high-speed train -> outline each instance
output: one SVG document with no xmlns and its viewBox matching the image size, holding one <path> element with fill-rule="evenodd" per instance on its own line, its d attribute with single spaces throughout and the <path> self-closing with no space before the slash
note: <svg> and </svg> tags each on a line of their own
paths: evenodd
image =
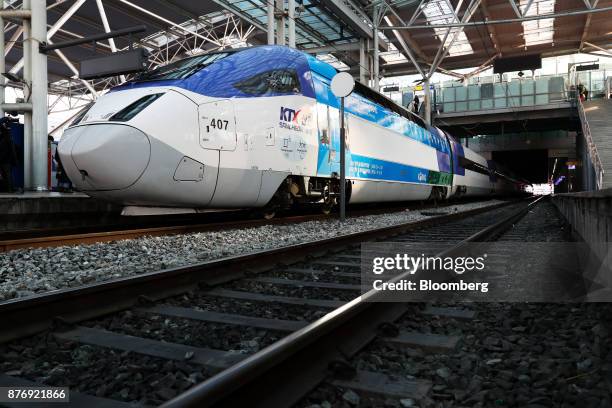
<svg viewBox="0 0 612 408">
<path fill-rule="evenodd" d="M 204 54 L 184 59 L 145 73 L 103 95 L 66 129 L 58 147 L 62 163 L 74 186 L 92 196 L 122 204 L 126 215 L 184 212 L 194 212 L 205 209 L 262 207 L 272 209 L 299 203 L 319 203 L 328 210 L 335 204 L 339 194 L 340 129 L 339 100 L 331 93 L 330 82 L 337 71 L 330 65 L 302 52 L 283 46 L 260 46 Z M 438 199 L 520 191 L 521 183 L 489 161 L 459 143 L 443 130 L 425 124 L 422 119 L 362 84 L 357 83 L 354 92 L 345 100 L 347 194 L 351 203 Z"/>
</svg>

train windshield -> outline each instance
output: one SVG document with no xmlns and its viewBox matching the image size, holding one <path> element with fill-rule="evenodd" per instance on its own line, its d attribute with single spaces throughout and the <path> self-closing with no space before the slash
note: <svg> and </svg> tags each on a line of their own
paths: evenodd
<svg viewBox="0 0 612 408">
<path fill-rule="evenodd" d="M 229 52 L 206 54 L 188 58 L 163 66 L 151 71 L 142 74 L 136 78 L 136 81 L 162 80 L 177 79 L 183 79 L 188 77 L 203 68 L 219 60 L 224 58 L 230 54 Z"/>
</svg>

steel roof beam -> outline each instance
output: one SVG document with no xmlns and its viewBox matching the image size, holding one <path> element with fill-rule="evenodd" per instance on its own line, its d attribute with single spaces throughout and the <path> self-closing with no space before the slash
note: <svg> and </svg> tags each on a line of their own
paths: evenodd
<svg viewBox="0 0 612 408">
<path fill-rule="evenodd" d="M 447 40 L 449 35 L 452 30 L 452 27 L 449 27 L 446 31 L 436 54 L 433 60 L 432 64 L 428 73 L 425 77 L 430 78 L 435 70 L 444 58 L 447 50 L 451 48 L 454 42 L 458 35 L 462 30 L 458 30 L 453 36 L 450 42 L 447 47 Z M 463 1 L 464 0 L 459 0 L 454 10 L 450 9 L 453 11 L 454 19 L 456 21 L 463 21 L 458 18 L 458 14 Z M 432 27 L 439 27 L 439 24 L 432 24 Z M 466 14 L 471 4 L 471 2 L 466 10 Z"/>
<path fill-rule="evenodd" d="M 491 41 L 498 55 L 501 55 L 501 49 L 498 42 L 498 36 L 494 25 L 487 25 L 487 30 L 489 34 L 490 41 Z M 481 14 L 485 20 L 491 20 L 491 16 L 488 10 L 487 0 L 481 0 L 480 8 Z"/>
<path fill-rule="evenodd" d="M 320 54 L 337 52 L 352 51 L 357 51 L 360 49 L 360 45 L 359 41 L 354 43 L 349 43 L 334 45 L 321 46 L 321 47 L 305 48 L 301 50 L 310 54 Z"/>
<path fill-rule="evenodd" d="M 533 0 L 528 0 L 528 2 L 521 12 L 521 16 L 526 16 L 533 2 Z"/>
<path fill-rule="evenodd" d="M 584 44 L 588 46 L 596 49 L 602 51 L 607 54 L 612 55 L 612 51 L 609 50 L 599 46 L 585 41 Z"/>
<path fill-rule="evenodd" d="M 404 54 L 408 57 L 419 73 L 423 77 L 425 77 L 425 74 L 418 63 L 415 57 L 398 30 L 393 30 L 392 32 L 401 46 Z M 386 16 L 383 18 L 388 25 L 392 25 L 390 19 Z"/>
<path fill-rule="evenodd" d="M 13 34 L 9 40 L 8 44 L 6 44 L 4 51 L 4 56 L 6 57 L 11 50 L 15 45 L 17 42 L 18 38 L 22 35 L 23 31 L 23 26 L 19 26 L 15 32 Z"/>
<path fill-rule="evenodd" d="M 586 18 L 583 30 L 581 37 L 579 49 L 582 50 L 584 46 L 586 39 L 587 39 L 592 17 L 592 14 L 588 14 Z M 593 0 L 593 3 L 588 3 L 587 6 L 588 9 L 592 9 L 598 5 L 596 4 L 600 1 L 598 0 Z"/>
<path fill-rule="evenodd" d="M 267 28 L 258 21 L 250 16 L 245 12 L 241 10 L 232 4 L 222 0 L 211 0 L 216 4 L 220 6 L 225 10 L 229 11 L 243 20 L 248 23 L 254 26 L 263 32 L 267 32 Z"/>
<path fill-rule="evenodd" d="M 47 40 L 50 40 L 53 35 L 66 23 L 70 17 L 72 17 L 85 1 L 86 0 L 77 0 L 52 26 L 47 32 Z M 12 73 L 16 73 L 23 67 L 24 63 L 23 56 L 11 69 L 9 72 Z"/>
<path fill-rule="evenodd" d="M 514 0 L 508 0 L 513 10 L 518 18 L 522 18 L 523 16 L 523 14 L 522 14 Z"/>
<path fill-rule="evenodd" d="M 406 42 L 410 48 L 412 52 L 416 53 L 424 62 L 428 61 L 428 57 L 424 54 L 421 48 L 414 40 L 411 35 L 407 32 L 397 33 L 401 36 L 402 40 Z M 389 9 L 400 23 L 402 25 L 409 25 L 412 23 L 410 22 L 406 24 L 402 18 L 392 6 L 388 6 Z M 419 15 L 416 10 L 410 21 L 414 20 Z M 420 11 L 420 9 L 425 0 L 421 0 L 418 7 Z M 391 22 L 387 22 L 388 25 L 392 25 Z"/>
<path fill-rule="evenodd" d="M 108 33 L 111 31 L 107 16 L 103 5 L 101 0 L 96 0 L 97 7 L 99 12 L 100 16 L 105 32 Z M 113 38 L 108 38 L 108 42 L 112 52 L 115 53 L 117 52 L 117 48 Z M 125 82 L 126 78 L 125 75 L 120 75 L 121 82 Z"/>
<path fill-rule="evenodd" d="M 120 2 L 133 8 L 158 20 L 166 23 L 178 30 L 195 36 L 202 39 L 213 43 L 219 46 L 222 46 L 219 42 L 209 37 L 204 36 L 196 32 L 186 28 L 164 17 L 150 11 L 131 2 L 127 0 L 119 0 Z"/>
<path fill-rule="evenodd" d="M 319 2 L 339 16 L 343 22 L 347 24 L 351 28 L 356 31 L 359 36 L 370 39 L 373 39 L 373 34 L 372 29 L 373 23 L 364 11 L 350 0 L 319 0 Z"/>
<path fill-rule="evenodd" d="M 522 18 L 506 19 L 502 19 L 483 21 L 464 22 L 456 23 L 442 24 L 436 25 L 436 28 L 469 27 L 473 27 L 498 24 L 511 24 L 544 19 L 559 18 L 612 11 L 612 6 L 607 6 L 609 7 L 596 8 L 584 10 L 576 10 L 530 16 L 526 16 Z M 380 27 L 383 30 L 392 30 L 396 29 L 401 30 L 426 29 L 431 29 L 432 25 L 420 25 Z"/>
</svg>

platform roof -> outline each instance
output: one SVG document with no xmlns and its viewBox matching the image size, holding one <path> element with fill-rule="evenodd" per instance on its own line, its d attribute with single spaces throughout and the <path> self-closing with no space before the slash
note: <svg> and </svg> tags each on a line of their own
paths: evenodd
<svg viewBox="0 0 612 408">
<path fill-rule="evenodd" d="M 344 69 L 359 70 L 359 39 L 372 40 L 372 27 L 378 23 L 380 29 L 380 52 L 381 76 L 391 76 L 418 72 L 410 58 L 414 58 L 423 73 L 434 68 L 452 74 L 454 69 L 476 67 L 485 68 L 497 57 L 537 53 L 548 56 L 580 52 L 591 52 L 609 56 L 612 45 L 612 0 L 300 0 L 296 0 L 296 43 L 298 48 L 310 51 Z M 174 59 L 221 47 L 264 44 L 266 40 L 266 0 L 47 0 L 49 30 L 57 31 L 51 37 L 53 43 L 105 32 L 100 6 L 101 5 L 111 30 L 144 24 L 148 31 L 132 39 L 152 53 L 151 66 L 164 64 Z M 86 84 L 75 77 L 75 66 L 95 52 L 90 43 L 62 50 L 63 54 L 51 53 L 48 61 L 51 92 L 75 94 L 81 92 L 100 91 L 116 83 L 118 79 L 100 80 Z M 4 33 L 8 49 L 7 64 L 9 68 L 21 59 L 22 48 L 19 26 L 8 20 Z M 112 53 L 110 42 L 97 42 L 95 53 Z M 115 39 L 117 50 L 128 48 L 129 38 Z M 21 8 L 21 0 L 4 1 L 9 8 Z M 502 20 L 508 20 L 503 24 L 482 24 Z M 463 27 L 446 27 L 458 23 L 465 23 Z M 393 32 L 388 26 L 398 27 Z"/>
<path fill-rule="evenodd" d="M 499 55 L 505 57 L 529 54 L 540 54 L 550 56 L 575 53 L 583 51 L 605 53 L 596 47 L 607 49 L 612 48 L 612 10 L 590 14 L 584 13 L 594 4 L 598 10 L 612 7 L 612 0 L 602 0 L 589 2 L 589 0 L 481 0 L 475 9 L 472 16 L 466 20 L 468 24 L 488 21 L 515 20 L 549 14 L 557 15 L 556 17 L 529 21 L 516 21 L 503 24 L 476 25 L 463 27 L 466 43 L 472 48 L 466 52 L 450 53 L 441 64 L 444 69 L 454 69 L 478 67 Z M 399 19 L 409 22 L 416 12 L 417 17 L 412 24 L 415 28 L 397 31 L 410 46 L 420 61 L 426 64 L 433 61 L 442 41 L 436 30 L 435 23 L 422 12 L 424 8 L 423 2 L 395 0 L 390 3 L 397 13 L 390 16 L 393 25 L 402 25 Z M 413 69 L 408 63 L 403 66 L 385 66 L 389 73 Z M 460 0 L 427 0 L 424 4 L 447 3 L 456 8 Z M 466 19 L 467 1 L 464 1 L 455 17 L 461 20 Z M 454 16 L 452 12 L 442 20 L 451 21 Z M 397 39 L 391 37 L 393 42 L 397 44 Z"/>
</svg>

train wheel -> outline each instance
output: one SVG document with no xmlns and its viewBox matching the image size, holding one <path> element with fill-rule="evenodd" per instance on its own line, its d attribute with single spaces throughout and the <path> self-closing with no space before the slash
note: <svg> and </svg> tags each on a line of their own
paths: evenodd
<svg viewBox="0 0 612 408">
<path fill-rule="evenodd" d="M 325 204 L 321 207 L 322 214 L 323 213 L 325 215 L 330 215 L 332 211 L 333 207 L 333 206 Z"/>
<path fill-rule="evenodd" d="M 273 209 L 267 209 L 262 211 L 262 215 L 264 219 L 269 220 L 273 219 L 275 217 L 276 213 L 277 212 Z"/>
</svg>

